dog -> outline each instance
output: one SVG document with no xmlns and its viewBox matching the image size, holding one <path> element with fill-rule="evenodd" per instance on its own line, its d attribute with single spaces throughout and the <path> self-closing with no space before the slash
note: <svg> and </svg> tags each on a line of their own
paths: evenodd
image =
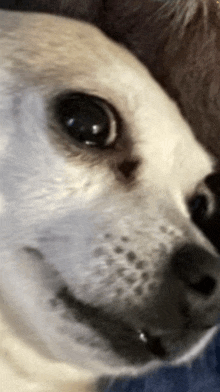
<svg viewBox="0 0 220 392">
<path fill-rule="evenodd" d="M 85 369 L 96 377 L 103 375 L 139 375 L 153 370 L 165 363 L 176 365 L 191 361 L 202 352 L 217 330 L 216 324 L 219 312 L 219 258 L 217 246 L 195 222 L 206 222 L 207 227 L 216 210 L 217 200 L 211 184 L 216 180 L 214 157 L 198 141 L 177 107 L 142 64 L 122 45 L 117 44 L 89 23 L 50 15 L 0 11 L 1 39 L 1 149 L 0 156 L 1 178 L 1 275 L 2 314 L 16 336 L 25 341 L 25 352 L 34 349 L 38 357 L 64 362 L 67 367 L 61 375 L 69 374 L 69 363 Z M 6 345 L 6 353 L 12 348 Z"/>
</svg>

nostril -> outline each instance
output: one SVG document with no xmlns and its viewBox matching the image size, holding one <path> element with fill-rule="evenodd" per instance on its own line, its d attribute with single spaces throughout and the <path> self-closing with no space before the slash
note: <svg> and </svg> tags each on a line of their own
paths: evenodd
<svg viewBox="0 0 220 392">
<path fill-rule="evenodd" d="M 201 294 L 205 296 L 211 296 L 215 289 L 216 283 L 214 279 L 208 276 L 206 276 L 202 278 L 201 279 L 199 282 L 189 284 L 189 287 Z"/>
<path fill-rule="evenodd" d="M 197 246 L 187 245 L 178 250 L 174 255 L 171 261 L 172 269 L 175 275 L 184 283 L 185 287 L 187 287 L 191 290 L 193 290 L 194 294 L 198 294 L 202 295 L 206 298 L 212 296 L 215 291 L 217 285 L 217 281 L 214 276 L 217 271 L 217 267 L 218 261 L 215 257 L 205 250 Z"/>
</svg>

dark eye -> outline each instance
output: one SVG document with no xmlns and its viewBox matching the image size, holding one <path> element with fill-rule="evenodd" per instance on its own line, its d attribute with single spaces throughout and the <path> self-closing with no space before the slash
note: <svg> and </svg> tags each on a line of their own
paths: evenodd
<svg viewBox="0 0 220 392">
<path fill-rule="evenodd" d="M 207 177 L 205 182 L 208 187 L 212 192 L 212 193 L 218 197 L 220 197 L 220 175 L 219 173 L 215 173 L 213 174 L 212 174 Z"/>
<path fill-rule="evenodd" d="M 190 200 L 188 204 L 192 219 L 196 222 L 200 222 L 205 219 L 207 214 L 208 208 L 208 201 L 206 196 L 201 194 L 194 197 Z"/>
<path fill-rule="evenodd" d="M 115 114 L 113 108 L 103 100 L 94 96 L 81 93 L 69 93 L 57 99 L 55 110 L 59 121 L 63 126 L 64 131 L 75 141 L 81 144 L 102 148 L 110 146 L 114 143 L 117 137 L 117 123 Z"/>
</svg>

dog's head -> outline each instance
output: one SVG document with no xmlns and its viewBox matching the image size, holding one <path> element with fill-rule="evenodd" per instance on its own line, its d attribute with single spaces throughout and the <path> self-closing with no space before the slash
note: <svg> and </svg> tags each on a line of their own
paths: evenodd
<svg viewBox="0 0 220 392">
<path fill-rule="evenodd" d="M 58 359 L 74 362 L 100 373 L 122 373 L 137 374 L 160 364 L 163 359 L 175 363 L 188 361 L 200 352 L 214 333 L 218 308 L 220 269 L 214 247 L 192 220 L 207 223 L 215 210 L 213 191 L 203 180 L 212 173 L 213 163 L 211 158 L 198 143 L 176 107 L 141 64 L 126 50 L 107 39 L 99 30 L 85 23 L 50 16 L 0 12 L 1 31 L 0 42 L 1 63 L 0 102 L 1 237 L 0 244 L 2 294 L 6 310 L 11 309 L 23 330 L 30 331 L 30 337 L 40 342 Z"/>
</svg>

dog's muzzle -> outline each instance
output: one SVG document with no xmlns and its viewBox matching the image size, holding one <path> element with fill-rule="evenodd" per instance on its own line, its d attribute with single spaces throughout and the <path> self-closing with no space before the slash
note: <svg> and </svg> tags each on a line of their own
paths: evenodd
<svg viewBox="0 0 220 392">
<path fill-rule="evenodd" d="M 175 251 L 171 258 L 168 269 L 164 273 L 160 289 L 150 303 L 146 298 L 146 307 L 134 307 L 127 311 L 120 317 L 107 313 L 104 309 L 98 309 L 79 301 L 69 292 L 67 287 L 63 287 L 58 296 L 69 310 L 72 310 L 79 321 L 88 325 L 109 341 L 114 352 L 131 364 L 143 365 L 153 359 L 172 361 L 184 354 L 204 336 L 217 322 L 219 313 L 220 295 L 220 260 L 199 246 L 191 245 L 186 245 Z"/>
</svg>

